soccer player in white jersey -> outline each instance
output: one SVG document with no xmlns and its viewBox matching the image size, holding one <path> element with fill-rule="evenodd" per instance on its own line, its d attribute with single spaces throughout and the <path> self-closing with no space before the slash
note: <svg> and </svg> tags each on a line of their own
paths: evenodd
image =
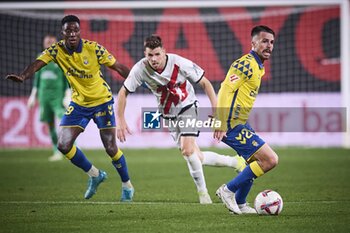
<svg viewBox="0 0 350 233">
<path fill-rule="evenodd" d="M 204 70 L 193 62 L 176 54 L 165 53 L 160 36 L 152 35 L 144 41 L 144 51 L 145 57 L 134 65 L 118 94 L 118 102 L 117 117 L 119 124 L 117 128 L 117 138 L 123 143 L 126 139 L 126 133 L 131 133 L 126 123 L 124 115 L 126 104 L 126 98 L 128 94 L 133 92 L 144 83 L 158 99 L 158 107 L 163 117 L 169 121 L 183 120 L 184 116 L 193 119 L 197 119 L 197 101 L 192 83 L 197 83 L 202 87 L 209 99 L 214 113 L 216 106 L 216 95 L 212 86 L 208 79 L 204 77 Z M 233 167 L 238 171 L 242 170 L 245 166 L 244 160 L 237 156 L 236 157 L 220 155 L 213 152 L 201 152 L 196 142 L 199 132 L 197 128 L 183 128 L 170 126 L 169 129 L 188 165 L 189 171 L 197 188 L 200 204 L 210 204 L 212 201 L 208 192 L 203 172 L 202 165 L 223 166 Z"/>
</svg>

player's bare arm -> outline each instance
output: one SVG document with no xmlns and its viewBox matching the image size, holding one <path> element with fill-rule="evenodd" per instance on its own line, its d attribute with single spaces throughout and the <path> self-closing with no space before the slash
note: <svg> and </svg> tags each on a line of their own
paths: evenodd
<svg viewBox="0 0 350 233">
<path fill-rule="evenodd" d="M 124 116 L 126 104 L 126 100 L 127 98 L 128 92 L 124 86 L 122 86 L 118 94 L 117 101 L 117 120 L 118 124 L 117 127 L 117 137 L 120 142 L 125 142 L 126 140 L 126 133 L 132 134 L 131 133 L 130 129 L 129 129 Z"/>
<path fill-rule="evenodd" d="M 125 79 L 128 77 L 130 70 L 129 68 L 122 64 L 117 61 L 113 64 L 113 65 L 108 68 L 110 68 L 116 71 Z"/>
<path fill-rule="evenodd" d="M 199 83 L 198 83 L 202 88 L 208 97 L 211 103 L 212 109 L 212 116 L 215 116 L 215 114 L 217 103 L 217 98 L 213 87 L 209 80 L 205 77 L 203 76 Z"/>
<path fill-rule="evenodd" d="M 25 80 L 33 76 L 35 72 L 39 70 L 44 66 L 46 65 L 46 63 L 40 60 L 37 60 L 35 61 L 27 67 L 26 67 L 22 73 L 18 75 L 16 74 L 10 74 L 5 77 L 5 79 L 7 79 L 11 80 L 15 82 L 20 82 L 21 84 Z"/>
</svg>

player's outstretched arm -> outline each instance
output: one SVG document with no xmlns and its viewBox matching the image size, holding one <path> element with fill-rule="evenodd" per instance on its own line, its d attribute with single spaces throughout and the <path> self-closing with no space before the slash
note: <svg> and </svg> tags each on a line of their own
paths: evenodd
<svg viewBox="0 0 350 233">
<path fill-rule="evenodd" d="M 122 64 L 117 61 L 113 64 L 113 65 L 108 68 L 110 68 L 116 71 L 125 79 L 128 77 L 130 70 L 129 68 Z"/>
<path fill-rule="evenodd" d="M 12 74 L 10 74 L 5 77 L 5 79 L 11 80 L 15 82 L 20 82 L 21 84 L 25 80 L 33 76 L 35 72 L 39 70 L 44 66 L 46 65 L 46 63 L 40 60 L 37 60 L 35 61 L 27 67 L 25 69 L 20 75 Z"/>
<path fill-rule="evenodd" d="M 14 74 L 10 74 L 6 76 L 5 79 L 15 81 L 13 82 L 18 82 L 22 83 L 24 80 L 24 78 L 22 76 Z"/>
<path fill-rule="evenodd" d="M 117 105 L 117 137 L 120 142 L 125 142 L 126 140 L 126 133 L 132 134 L 126 122 L 124 114 L 126 106 L 126 100 L 128 93 L 128 92 L 124 86 L 122 86 L 118 94 L 117 100 L 118 98 Z"/>
</svg>

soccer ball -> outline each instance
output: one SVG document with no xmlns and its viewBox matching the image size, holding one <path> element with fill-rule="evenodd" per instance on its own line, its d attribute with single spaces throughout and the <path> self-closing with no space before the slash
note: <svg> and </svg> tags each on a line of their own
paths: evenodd
<svg viewBox="0 0 350 233">
<path fill-rule="evenodd" d="M 276 191 L 270 190 L 264 190 L 257 195 L 254 202 L 254 206 L 258 214 L 263 215 L 276 215 L 280 214 L 283 208 L 283 202 L 282 198 Z"/>
</svg>

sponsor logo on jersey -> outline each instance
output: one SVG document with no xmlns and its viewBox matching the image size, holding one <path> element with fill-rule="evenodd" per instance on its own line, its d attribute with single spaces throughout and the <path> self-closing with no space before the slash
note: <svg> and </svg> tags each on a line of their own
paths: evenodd
<svg viewBox="0 0 350 233">
<path fill-rule="evenodd" d="M 83 63 L 86 65 L 89 63 L 87 57 L 83 57 Z"/>
<path fill-rule="evenodd" d="M 238 80 L 239 78 L 240 77 L 235 74 L 234 74 L 229 77 L 230 81 L 230 82 L 234 82 Z"/>
<path fill-rule="evenodd" d="M 253 139 L 252 145 L 256 147 L 259 146 L 259 143 L 254 140 Z"/>
</svg>

